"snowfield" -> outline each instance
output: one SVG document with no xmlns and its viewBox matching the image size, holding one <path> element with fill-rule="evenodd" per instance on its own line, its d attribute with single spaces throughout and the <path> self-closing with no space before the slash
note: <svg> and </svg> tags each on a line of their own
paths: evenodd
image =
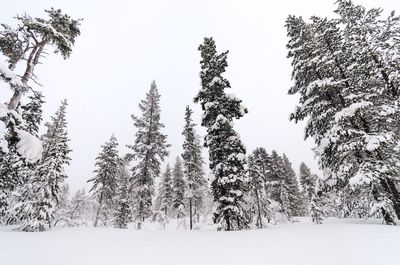
<svg viewBox="0 0 400 265">
<path fill-rule="evenodd" d="M 48 232 L 38 233 L 15 232 L 9 227 L 0 227 L 0 265 L 121 265 L 126 264 L 201 265 L 227 264 L 234 265 L 259 264 L 280 265 L 312 265 L 355 265 L 400 264 L 400 227 L 380 225 L 378 221 L 368 221 L 356 224 L 354 220 L 328 220 L 322 225 L 316 225 L 305 222 L 270 226 L 266 229 L 235 232 L 219 232 L 212 230 L 187 231 L 183 230 L 147 230 L 137 231 L 133 229 L 123 230 L 108 228 L 58 228 Z"/>
</svg>

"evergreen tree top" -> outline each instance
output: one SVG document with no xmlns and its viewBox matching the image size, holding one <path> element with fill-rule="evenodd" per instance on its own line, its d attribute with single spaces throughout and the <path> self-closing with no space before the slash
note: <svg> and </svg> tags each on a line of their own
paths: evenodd
<svg viewBox="0 0 400 265">
<path fill-rule="evenodd" d="M 224 88 L 230 88 L 230 82 L 221 75 L 225 72 L 225 68 L 228 66 L 227 59 L 228 51 L 218 54 L 216 50 L 215 41 L 211 38 L 205 38 L 203 43 L 199 47 L 202 56 L 200 77 L 201 79 L 201 88 L 194 100 L 195 103 L 200 102 L 202 109 L 205 113 L 202 119 L 202 126 L 211 127 L 215 122 L 215 120 L 230 122 L 234 119 L 238 119 L 249 111 L 242 104 L 242 100 L 238 99 L 235 95 L 226 93 Z"/>
<path fill-rule="evenodd" d="M 116 181 L 117 175 L 121 165 L 122 165 L 121 160 L 118 154 L 118 142 L 116 137 L 112 133 L 112 135 L 106 143 L 101 146 L 102 151 L 97 155 L 95 165 L 96 167 L 94 171 L 95 176 L 86 182 L 93 182 L 93 186 L 89 192 L 93 191 L 96 193 L 98 188 L 104 188 L 108 190 L 107 196 L 111 196 L 116 190 Z"/>
<path fill-rule="evenodd" d="M 47 129 L 46 133 L 41 137 L 43 145 L 43 152 L 42 159 L 45 160 L 49 156 L 56 154 L 60 154 L 59 150 L 63 150 L 64 155 L 66 155 L 72 151 L 67 144 L 70 140 L 68 137 L 67 128 L 66 114 L 67 100 L 63 100 L 60 106 L 56 112 L 54 116 L 51 117 L 51 122 L 47 122 L 45 125 Z M 70 160 L 70 157 L 66 157 L 67 160 Z"/>
<path fill-rule="evenodd" d="M 185 112 L 185 116 L 184 121 L 185 119 L 184 132 L 183 130 L 182 134 L 188 137 L 191 137 L 191 135 L 194 135 L 194 128 L 196 125 L 193 121 L 192 116 L 193 112 L 191 108 L 188 106 L 186 106 Z"/>
<path fill-rule="evenodd" d="M 151 84 L 149 92 L 146 94 L 146 98 L 139 103 L 139 107 L 142 113 L 140 117 L 132 114 L 132 118 L 137 129 L 135 143 L 129 146 L 127 146 L 135 151 L 130 157 L 136 157 L 140 155 L 144 155 L 147 151 L 149 151 L 158 156 L 161 161 L 164 161 L 164 159 L 169 153 L 167 149 L 171 145 L 167 143 L 167 135 L 161 134 L 161 129 L 165 126 L 160 120 L 160 115 L 161 111 L 160 106 L 160 95 L 154 80 Z"/>
<path fill-rule="evenodd" d="M 22 27 L 24 27 L 27 32 L 34 32 L 31 34 L 35 34 L 36 39 L 40 38 L 43 41 L 49 42 L 53 43 L 56 47 L 56 53 L 60 53 L 64 58 L 68 58 L 72 51 L 72 47 L 75 42 L 75 38 L 80 35 L 80 31 L 79 27 L 82 19 L 73 19 L 68 15 L 62 13 L 61 9 L 56 9 L 52 8 L 44 11 L 49 15 L 49 19 L 37 18 L 33 18 L 28 15 L 18 16 L 16 18 L 22 22 Z"/>
</svg>

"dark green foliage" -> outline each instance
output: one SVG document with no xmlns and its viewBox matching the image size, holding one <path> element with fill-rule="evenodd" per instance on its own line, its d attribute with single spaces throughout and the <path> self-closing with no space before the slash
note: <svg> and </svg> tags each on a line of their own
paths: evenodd
<svg viewBox="0 0 400 265">
<path fill-rule="evenodd" d="M 97 202 L 97 209 L 94 222 L 94 226 L 98 226 L 100 221 L 104 225 L 108 225 L 111 221 L 115 203 L 115 198 L 117 190 L 119 173 L 121 162 L 121 160 L 118 154 L 118 143 L 116 138 L 113 134 L 107 143 L 103 144 L 101 153 L 96 158 L 96 164 L 95 162 L 96 169 L 94 170 L 95 176 L 87 181 L 93 185 L 89 192 L 91 192 L 93 197 Z"/>
<path fill-rule="evenodd" d="M 131 183 L 132 185 L 132 197 L 134 216 L 134 220 L 138 222 L 138 229 L 141 229 L 141 223 L 148 217 L 152 216 L 152 201 L 154 194 L 154 179 L 160 175 L 160 164 L 168 154 L 167 150 L 170 145 L 167 142 L 167 136 L 162 134 L 161 130 L 164 126 L 160 120 L 161 109 L 160 108 L 160 97 L 154 80 L 149 91 L 146 95 L 146 99 L 142 100 L 139 105 L 140 110 L 142 113 L 140 117 L 132 115 L 134 125 L 137 129 L 135 143 L 129 147 L 133 152 L 130 156 L 138 163 L 133 167 Z"/>
<path fill-rule="evenodd" d="M 178 156 L 172 170 L 172 174 L 173 194 L 173 204 L 174 210 L 176 213 L 177 218 L 182 218 L 185 212 L 185 197 L 186 183 L 184 177 L 181 159 Z"/>
<path fill-rule="evenodd" d="M 195 102 L 200 102 L 203 111 L 202 126 L 207 127 L 207 132 L 204 145 L 209 148 L 210 167 L 214 178 L 211 185 L 212 191 L 216 205 L 216 209 L 214 213 L 214 222 L 218 224 L 218 229 L 229 230 L 240 230 L 248 227 L 249 220 L 244 203 L 243 196 L 248 188 L 246 183 L 244 166 L 246 162 L 245 148 L 241 141 L 239 136 L 233 128 L 233 120 L 241 118 L 248 110 L 241 105 L 242 101 L 234 96 L 225 92 L 225 89 L 230 87 L 229 81 L 222 76 L 227 66 L 227 56 L 228 52 L 217 54 L 215 42 L 212 38 L 205 38 L 203 43 L 198 47 L 201 54 L 201 70 L 200 74 L 201 82 L 201 89 L 195 98 Z"/>
<path fill-rule="evenodd" d="M 251 212 L 255 220 L 255 224 L 257 228 L 262 228 L 265 226 L 264 219 L 270 220 L 271 218 L 270 200 L 268 196 L 265 184 L 266 184 L 267 178 L 270 168 L 270 159 L 268 154 L 265 149 L 261 147 L 262 148 L 257 148 L 249 155 L 248 162 L 250 197 Z"/>
<path fill-rule="evenodd" d="M 118 174 L 119 174 L 117 186 L 116 196 L 116 200 L 115 204 L 116 204 L 114 215 L 114 227 L 124 229 L 126 229 L 128 225 L 132 220 L 131 197 L 129 192 L 130 188 L 130 184 L 129 182 L 130 176 L 128 168 L 128 161 L 125 161 L 125 163 L 121 162 Z"/>
<path fill-rule="evenodd" d="M 51 117 L 51 123 L 46 123 L 47 131 L 41 138 L 43 145 L 43 153 L 41 161 L 35 167 L 32 173 L 32 176 L 22 188 L 21 195 L 22 193 L 21 202 L 15 208 L 16 215 L 22 222 L 20 229 L 24 231 L 42 231 L 47 230 L 53 226 L 53 223 L 62 199 L 63 189 L 67 176 L 65 172 L 65 166 L 69 164 L 70 160 L 69 154 L 72 150 L 69 148 L 68 143 L 66 112 L 67 103 L 65 99 L 53 117 Z"/>
<path fill-rule="evenodd" d="M 167 164 L 165 171 L 163 174 L 161 181 L 158 188 L 157 197 L 155 201 L 155 209 L 160 210 L 164 213 L 165 217 L 170 217 L 170 213 L 172 208 L 173 208 L 173 200 L 174 196 L 173 183 L 172 175 L 170 166 Z"/>
<path fill-rule="evenodd" d="M 203 167 L 204 162 L 201 154 L 202 150 L 198 137 L 196 134 L 195 129 L 196 123 L 195 125 L 192 119 L 192 115 L 193 111 L 187 105 L 185 112 L 185 125 L 182 134 L 184 138 L 182 158 L 183 160 L 184 174 L 187 181 L 187 191 L 190 225 L 190 229 L 193 229 L 194 216 L 197 216 L 197 221 L 201 209 L 203 205 L 205 195 L 208 188 Z"/>
<path fill-rule="evenodd" d="M 353 189 L 361 189 L 356 193 L 364 196 L 372 193 L 371 212 L 380 211 L 387 223 L 393 223 L 393 215 L 400 217 L 400 195 L 396 186 L 399 182 L 399 162 L 400 158 L 397 145 L 400 138 L 398 131 L 400 109 L 398 104 L 399 94 L 399 68 L 394 66 L 399 64 L 399 18 L 392 13 L 386 20 L 381 18 L 382 9 L 367 9 L 348 0 L 338 0 L 336 12 L 338 19 L 312 17 L 308 24 L 300 17 L 289 16 L 286 23 L 289 41 L 287 46 L 289 50 L 288 57 L 292 59 L 294 86 L 289 90 L 289 94 L 300 94 L 299 104 L 290 117 L 295 121 L 307 120 L 305 136 L 313 138 L 317 147 L 315 151 L 321 167 L 327 175 L 326 184 L 332 187 L 338 192 Z M 369 191 L 360 192 L 365 189 Z"/>
</svg>

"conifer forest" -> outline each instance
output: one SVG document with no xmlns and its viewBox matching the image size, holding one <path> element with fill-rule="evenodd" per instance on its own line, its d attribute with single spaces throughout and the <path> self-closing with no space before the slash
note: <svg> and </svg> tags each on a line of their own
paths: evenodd
<svg viewBox="0 0 400 265">
<path fill-rule="evenodd" d="M 0 13 L 0 265 L 11 265 L 189 264 L 198 265 L 306 264 L 345 265 L 400 264 L 400 14 L 400 4 L 394 1 L 363 1 L 359 0 L 299 1 L 285 0 L 278 3 L 257 0 L 217 1 L 98 1 L 87 2 L 38 0 L 36 4 L 23 0 L 1 3 Z"/>
</svg>

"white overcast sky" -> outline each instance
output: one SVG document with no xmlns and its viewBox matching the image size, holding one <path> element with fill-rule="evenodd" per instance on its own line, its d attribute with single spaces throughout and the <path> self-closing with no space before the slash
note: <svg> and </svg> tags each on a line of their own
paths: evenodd
<svg viewBox="0 0 400 265">
<path fill-rule="evenodd" d="M 294 124 L 288 120 L 289 113 L 294 109 L 298 97 L 286 95 L 292 83 L 290 62 L 287 58 L 285 20 L 290 13 L 308 18 L 312 15 L 333 16 L 334 0 L 283 0 L 277 1 L 255 0 L 163 0 L 134 0 L 129 1 L 73 0 L 2 0 L 0 11 L 0 23 L 14 23 L 12 18 L 17 14 L 28 14 L 35 17 L 43 17 L 43 10 L 51 7 L 60 8 L 74 18 L 83 18 L 80 36 L 69 60 L 63 61 L 58 55 L 50 55 L 36 70 L 42 84 L 46 102 L 44 109 L 46 122 L 56 110 L 61 100 L 65 98 L 69 101 L 68 111 L 69 135 L 73 152 L 71 166 L 67 169 L 72 190 L 87 186 L 86 182 L 92 175 L 94 160 L 104 142 L 114 133 L 119 139 L 121 154 L 127 151 L 124 145 L 133 143 L 135 130 L 130 115 L 138 112 L 138 104 L 150 87 L 151 80 L 155 79 L 161 95 L 162 120 L 171 147 L 168 161 L 173 162 L 181 151 L 184 108 L 190 103 L 195 112 L 195 122 L 200 123 L 201 108 L 192 101 L 199 88 L 200 57 L 197 48 L 205 36 L 214 36 L 219 51 L 230 50 L 226 77 L 230 80 L 232 88 L 230 92 L 236 94 L 249 109 L 249 113 L 235 124 L 249 152 L 260 145 L 270 151 L 275 148 L 279 153 L 286 153 L 297 172 L 301 161 L 306 162 L 317 172 L 317 163 L 313 158 L 312 143 L 304 141 L 304 124 Z M 383 7 L 386 13 L 392 10 L 400 11 L 400 1 L 386 0 L 356 0 L 368 7 Z M 9 100 L 10 94 L 5 85 L 0 83 L 0 102 Z M 204 129 L 198 130 L 204 135 Z"/>
</svg>

